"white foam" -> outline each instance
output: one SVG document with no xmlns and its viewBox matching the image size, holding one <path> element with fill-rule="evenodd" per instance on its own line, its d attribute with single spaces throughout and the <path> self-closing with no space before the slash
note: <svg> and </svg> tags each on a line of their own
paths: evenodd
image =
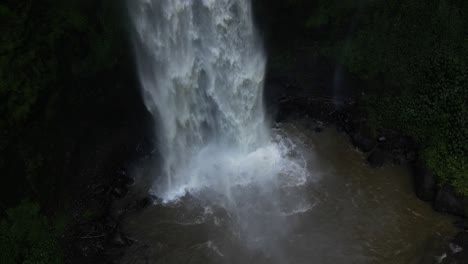
<svg viewBox="0 0 468 264">
<path fill-rule="evenodd" d="M 207 243 L 207 247 L 212 250 L 217 254 L 222 257 L 224 257 L 224 255 L 219 249 L 216 244 L 212 241 L 208 241 Z"/>
<path fill-rule="evenodd" d="M 272 143 L 263 147 L 256 149 L 251 152 L 245 153 L 240 150 L 230 149 L 221 149 L 214 145 L 207 146 L 194 156 L 189 165 L 184 169 L 179 170 L 178 173 L 185 175 L 191 175 L 188 177 L 178 176 L 186 179 L 176 188 L 156 191 L 155 193 L 164 199 L 165 202 L 172 201 L 184 196 L 188 193 L 194 193 L 207 188 L 225 195 L 229 198 L 231 197 L 232 188 L 236 188 L 253 184 L 276 184 L 286 187 L 300 186 L 307 182 L 308 176 L 305 163 L 301 163 L 302 160 L 298 160 L 288 157 L 288 149 L 276 143 Z"/>
</svg>

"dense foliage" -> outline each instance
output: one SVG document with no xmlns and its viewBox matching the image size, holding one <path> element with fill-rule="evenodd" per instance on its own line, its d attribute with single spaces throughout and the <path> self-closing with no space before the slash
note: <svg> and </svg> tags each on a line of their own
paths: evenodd
<svg viewBox="0 0 468 264">
<path fill-rule="evenodd" d="M 459 0 L 440 0 L 366 1 L 325 1 L 319 1 L 307 24 L 308 29 L 326 28 L 329 35 L 319 41 L 319 45 L 325 54 L 334 57 L 349 67 L 349 69 L 365 79 L 378 80 L 378 84 L 366 89 L 365 104 L 370 115 L 377 126 L 399 130 L 413 137 L 422 147 L 424 160 L 440 179 L 440 183 L 450 182 L 459 193 L 468 194 L 468 15 L 468 2 Z"/>
<path fill-rule="evenodd" d="M 40 171 L 49 164 L 53 164 L 56 157 L 52 156 L 54 146 L 58 145 L 58 137 L 54 138 L 54 142 L 48 141 L 48 137 L 54 137 L 54 131 L 60 130 L 66 123 L 65 119 L 69 117 L 80 108 L 97 100 L 100 90 L 84 82 L 115 66 L 125 42 L 118 21 L 122 20 L 119 11 L 118 1 L 103 0 L 99 1 L 87 0 L 31 0 L 27 1 L 3 1 L 0 6 L 0 95 L 0 169 L 8 174 L 14 172 L 15 176 L 8 179 L 13 181 L 5 191 L 32 193 L 40 197 L 44 192 L 49 193 L 56 182 L 50 170 L 47 177 L 39 179 Z"/>
<path fill-rule="evenodd" d="M 266 46 L 272 46 L 281 41 L 296 48 L 298 44 L 320 48 L 321 52 L 340 61 L 361 77 L 372 80 L 378 80 L 377 84 L 365 90 L 365 105 L 376 126 L 398 129 L 414 138 L 422 145 L 425 162 L 439 177 L 441 183 L 449 182 L 461 193 L 468 194 L 468 14 L 468 2 L 464 0 L 292 0 L 284 1 L 257 0 L 277 7 L 279 15 L 271 18 L 275 20 L 275 27 L 270 30 L 292 33 L 298 39 L 291 39 L 284 33 Z M 79 152 L 85 147 L 78 142 L 64 142 L 72 137 L 69 133 L 79 127 L 83 109 L 96 116 L 93 106 L 109 104 L 109 96 L 115 88 L 105 79 L 106 85 L 98 85 L 104 74 L 118 79 L 114 70 L 117 64 L 124 64 L 129 52 L 121 24 L 123 20 L 117 0 L 5 0 L 0 3 L 0 131 L 0 170 L 3 177 L 0 186 L 0 209 L 17 203 L 18 198 L 26 194 L 43 204 L 48 201 L 58 202 L 64 199 L 53 195 L 60 187 L 57 181 L 69 181 L 58 164 L 65 165 L 73 146 L 78 145 Z M 42 216 L 38 204 L 25 202 L 0 214 L 0 263 L 59 263 L 61 258 L 50 223 Z M 67 123 L 77 124 L 68 128 Z"/>
<path fill-rule="evenodd" d="M 86 14 L 86 10 L 98 4 L 93 1 L 67 1 L 41 0 L 39 1 L 13 1 L 0 5 L 2 35 L 0 41 L 0 77 L 2 81 L 0 88 L 0 97 L 2 101 L 2 126 L 14 125 L 27 120 L 30 115 L 38 107 L 43 93 L 52 94 L 58 92 L 64 78 L 63 74 L 89 75 L 112 65 L 116 59 L 111 54 L 116 25 L 109 24 L 110 19 L 106 18 L 112 10 L 112 5 L 107 5 L 97 17 L 91 17 Z M 48 100 L 53 100 L 54 96 L 46 96 Z M 66 66 L 72 69 L 62 69 L 61 66 Z"/>
<path fill-rule="evenodd" d="M 23 201 L 19 206 L 7 210 L 6 215 L 0 219 L 0 263 L 9 264 L 21 263 L 26 264 L 58 264 L 62 263 L 62 258 L 61 251 L 55 240 L 54 231 L 49 224 L 46 218 L 40 214 L 38 204 Z"/>
<path fill-rule="evenodd" d="M 121 26 L 125 20 L 120 12 L 120 1 L 108 0 L 27 0 L 23 1 L 7 0 L 0 3 L 0 94 L 0 169 L 1 173 L 0 196 L 0 208 L 13 208 L 0 213 L 0 263 L 5 264 L 16 263 L 61 263 L 61 255 L 57 243 L 57 238 L 43 212 L 39 210 L 39 204 L 49 210 L 47 216 L 54 209 L 67 207 L 66 196 L 70 189 L 65 187 L 65 183 L 70 182 L 72 168 L 65 169 L 69 163 L 74 145 L 79 145 L 83 133 L 80 129 L 84 111 L 99 114 L 95 106 L 101 105 L 106 93 L 111 93 L 115 86 L 110 81 L 105 88 L 99 83 L 103 75 L 108 76 L 126 57 L 122 53 L 127 52 L 124 28 Z M 38 203 L 22 203 L 17 207 L 18 201 L 26 196 Z M 84 146 L 74 154 L 79 157 Z"/>
</svg>

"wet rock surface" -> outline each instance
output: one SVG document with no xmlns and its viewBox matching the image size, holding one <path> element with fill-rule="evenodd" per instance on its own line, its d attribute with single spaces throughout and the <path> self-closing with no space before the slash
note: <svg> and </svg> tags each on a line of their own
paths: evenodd
<svg viewBox="0 0 468 264">
<path fill-rule="evenodd" d="M 458 234 L 451 242 L 448 246 L 446 256 L 440 263 L 445 264 L 461 264 L 468 263 L 468 233 L 467 231 L 463 231 Z"/>
<path fill-rule="evenodd" d="M 358 106 L 354 99 L 359 92 L 359 83 L 349 81 L 350 77 L 345 77 L 346 80 L 338 91 L 346 91 L 342 94 L 336 94 L 336 99 L 330 82 L 333 70 L 329 63 L 316 59 L 315 63 L 320 66 L 304 68 L 312 72 L 310 78 L 305 78 L 302 73 L 297 74 L 298 70 L 289 72 L 287 70 L 278 75 L 270 71 L 267 80 L 266 91 L 267 105 L 270 105 L 269 112 L 273 114 L 277 123 L 297 119 L 301 117 L 307 117 L 314 121 L 315 125 L 317 121 L 334 125 L 340 130 L 348 134 L 352 143 L 361 151 L 368 154 L 369 165 L 376 168 L 390 162 L 396 165 L 407 164 L 413 167 L 414 187 L 415 194 L 422 200 L 429 202 L 433 205 L 434 210 L 459 216 L 466 216 L 468 202 L 466 198 L 456 195 L 453 189 L 449 186 L 445 185 L 441 187 L 437 186 L 436 178 L 430 170 L 419 161 L 419 147 L 412 139 L 400 134 L 398 131 L 378 130 L 373 133 L 369 127 L 366 115 L 358 110 Z M 449 254 L 442 263 L 468 263 L 467 250 Z M 466 233 L 462 232 L 455 239 L 458 244 L 468 244 L 468 239 Z M 467 227 L 466 221 L 460 221 L 456 226 L 464 231 Z M 314 125 L 310 128 L 316 132 L 321 132 L 323 127 Z M 322 88 L 328 84 L 328 89 Z"/>
<path fill-rule="evenodd" d="M 438 211 L 452 214 L 462 216 L 466 216 L 465 211 L 465 202 L 463 197 L 456 194 L 453 187 L 445 183 L 442 187 L 438 187 L 435 197 L 434 204 L 434 208 Z"/>
<path fill-rule="evenodd" d="M 378 168 L 382 167 L 385 163 L 386 157 L 386 153 L 378 148 L 371 153 L 367 159 L 368 162 L 370 166 L 374 168 Z"/>
<path fill-rule="evenodd" d="M 64 244 L 69 245 L 67 251 L 67 258 L 70 263 L 111 263 L 119 258 L 127 248 L 135 242 L 125 234 L 121 229 L 120 223 L 125 214 L 130 210 L 134 210 L 135 208 L 132 203 L 133 197 L 128 197 L 130 201 L 125 201 L 129 193 L 129 189 L 133 183 L 133 179 L 128 176 L 127 169 L 119 168 L 107 178 L 102 178 L 99 183 L 89 186 L 76 208 L 76 213 L 74 217 L 74 222 L 66 233 Z"/>
<path fill-rule="evenodd" d="M 434 201 L 435 196 L 436 192 L 436 181 L 434 176 L 432 172 L 424 165 L 422 161 L 418 161 L 413 167 L 414 180 L 415 192 L 418 197 L 422 200 L 430 202 Z"/>
<path fill-rule="evenodd" d="M 355 146 L 364 153 L 369 152 L 375 147 L 375 139 L 372 135 L 369 128 L 368 128 L 364 126 L 360 126 L 357 132 L 352 134 L 352 141 Z"/>
</svg>

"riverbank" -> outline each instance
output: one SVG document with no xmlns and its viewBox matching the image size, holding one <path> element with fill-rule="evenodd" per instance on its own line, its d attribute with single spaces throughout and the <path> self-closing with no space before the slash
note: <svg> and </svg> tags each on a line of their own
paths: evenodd
<svg viewBox="0 0 468 264">
<path fill-rule="evenodd" d="M 443 254 L 442 242 L 450 237 L 454 229 L 448 216 L 439 214 L 413 195 L 409 170 L 404 166 L 385 166 L 377 171 L 366 165 L 364 156 L 349 143 L 346 134 L 338 132 L 334 126 L 324 127 L 322 132 L 316 133 L 311 119 L 302 118 L 283 123 L 272 129 L 273 135 L 280 135 L 295 147 L 290 151 L 297 154 L 309 175 L 305 184 L 294 185 L 299 175 L 280 175 L 280 179 L 291 179 L 291 186 L 281 188 L 265 197 L 259 196 L 254 203 L 237 202 L 238 210 L 250 210 L 247 219 L 235 214 L 236 210 L 228 206 L 217 206 L 224 196 L 220 194 L 218 200 L 204 200 L 210 192 L 193 193 L 167 203 L 156 202 L 146 207 L 131 211 L 124 217 L 123 226 L 126 234 L 137 241 L 128 249 L 120 263 L 184 263 L 190 261 L 194 263 L 361 263 L 422 263 L 427 264 L 432 262 L 409 262 L 409 260 L 419 260 L 424 255 L 428 261 Z M 243 227 L 259 225 L 263 228 L 255 230 L 255 241 L 248 240 Z M 280 213 L 262 205 L 269 201 L 277 201 L 280 208 Z M 257 190 L 254 185 L 246 189 Z M 268 188 L 267 182 L 263 188 Z"/>
<path fill-rule="evenodd" d="M 2 49 L 0 99 L 2 103 L 0 129 L 0 166 L 3 176 L 1 190 L 1 239 L 13 237 L 18 244 L 6 243 L 3 251 L 19 250 L 12 255 L 30 254 L 31 249 L 54 256 L 41 246 L 41 241 L 23 243 L 31 229 L 11 233 L 9 227 L 24 218 L 21 214 L 10 216 L 22 199 L 30 199 L 34 206 L 18 208 L 33 208 L 34 216 L 40 219 L 42 232 L 47 232 L 64 247 L 66 263 L 104 263 L 117 258 L 133 241 L 120 230 L 121 220 L 127 212 L 150 204 L 152 197 L 132 197 L 133 167 L 140 162 L 158 162 L 158 151 L 154 149 L 154 119 L 144 105 L 135 71 L 132 48 L 128 42 L 126 7 L 113 0 L 70 2 L 53 1 L 8 2 L 0 4 L 4 33 L 1 43 Z M 329 48 L 328 37 L 334 42 L 345 39 L 354 28 L 348 29 L 355 16 L 346 14 L 340 25 L 327 24 L 328 10 L 324 10 L 322 21 L 310 21 L 311 12 L 319 10 L 316 4 L 309 1 L 255 0 L 256 18 L 270 58 L 267 71 L 265 100 L 267 104 L 267 113 L 273 124 L 306 117 L 311 120 L 310 129 L 319 133 L 326 127 L 333 125 L 349 135 L 351 142 L 365 154 L 370 165 L 377 168 L 389 164 L 409 164 L 414 167 L 415 194 L 422 199 L 429 201 L 436 210 L 467 217 L 467 199 L 456 195 L 451 185 L 437 186 L 435 176 L 421 161 L 421 148 L 414 140 L 396 131 L 375 127 L 362 103 L 362 93 L 369 87 L 387 87 L 380 83 L 364 82 L 347 72 L 345 68 L 318 55 L 320 47 Z M 422 65 L 436 65 L 436 71 L 423 68 L 438 80 L 442 79 L 445 87 L 453 88 L 452 79 L 462 84 L 466 78 L 462 75 L 464 67 L 456 61 L 445 65 L 447 54 L 457 54 L 458 46 L 440 53 L 437 60 L 423 61 Z M 364 69 L 377 65 L 400 70 L 395 64 L 374 63 L 374 59 L 393 57 L 365 53 Z M 450 109 L 447 128 L 459 128 L 450 113 L 463 113 L 449 102 Z M 442 135 L 444 142 L 465 142 L 456 132 Z M 453 244 L 465 247 L 467 234 L 462 231 Z M 458 102 L 464 97 L 449 89 L 450 102 Z M 455 31 L 444 42 L 454 44 L 460 35 Z M 426 50 L 415 47 L 419 55 L 433 54 L 430 44 Z M 455 224 L 461 229 L 468 229 L 466 219 Z M 439 87 L 431 87 L 433 98 L 439 98 Z M 466 250 L 447 256 L 446 260 L 466 254 Z M 424 36 L 416 35 L 410 43 L 421 43 Z M 400 46 L 398 42 L 389 42 L 386 51 Z M 405 60 L 396 64 L 404 69 L 412 66 Z M 429 13 L 437 14 L 437 8 L 428 9 Z M 397 31 L 396 37 L 407 32 Z M 420 29 L 430 28 L 424 23 Z M 463 176 L 458 179 L 463 187 Z M 454 180 L 451 173 L 447 179 Z M 412 54 L 413 49 L 404 54 Z M 437 147 L 433 153 L 439 154 Z M 442 72 L 441 76 L 432 73 Z"/>
<path fill-rule="evenodd" d="M 464 214 L 457 206 L 453 207 L 453 193 L 447 193 L 446 189 L 437 186 L 434 179 L 425 170 L 421 169 L 418 159 L 418 146 L 411 139 L 393 131 L 382 131 L 371 127 L 366 114 L 359 105 L 360 88 L 367 84 L 327 59 L 304 55 L 300 56 L 286 69 L 268 69 L 265 84 L 265 103 L 273 123 L 288 123 L 292 121 L 305 118 L 311 120 L 309 129 L 319 133 L 327 127 L 334 126 L 348 135 L 351 143 L 366 155 L 369 166 L 376 168 L 391 164 L 400 165 L 404 164 L 414 168 L 413 174 L 414 190 L 416 195 L 423 200 L 429 200 L 437 210 L 458 215 Z M 145 250 L 143 246 L 133 246 L 135 241 L 121 230 L 121 221 L 130 213 L 141 210 L 152 203 L 152 197 L 144 197 L 145 190 L 136 190 L 127 195 L 133 181 L 130 177 L 133 163 L 126 163 L 131 165 L 123 168 L 114 166 L 114 173 L 108 177 L 101 179 L 85 191 L 86 195 L 81 207 L 81 213 L 97 215 L 86 221 L 77 223 L 70 233 L 71 239 L 64 244 L 73 245 L 66 250 L 70 253 L 70 263 L 100 263 L 113 260 L 119 261 L 128 250 Z M 458 249 L 466 244 L 466 222 L 462 219 L 455 224 L 461 231 L 446 247 L 447 255 L 443 263 L 464 259 L 466 252 Z M 151 150 L 146 150 L 133 157 L 136 165 L 138 159 L 146 160 L 151 159 Z M 133 145 L 137 150 L 140 142 Z"/>
<path fill-rule="evenodd" d="M 359 88 L 366 84 L 326 59 L 300 56 L 296 64 L 290 68 L 274 72 L 269 69 L 265 83 L 265 101 L 273 123 L 288 123 L 305 118 L 309 130 L 319 133 L 328 127 L 336 127 L 340 131 L 347 134 L 351 143 L 365 155 L 370 166 L 376 170 L 384 165 L 406 165 L 414 168 L 412 176 L 415 195 L 424 200 L 431 199 L 434 209 L 458 215 L 464 213 L 451 206 L 451 198 L 447 201 L 446 190 L 437 186 L 435 182 L 420 181 L 420 177 L 428 177 L 421 169 L 418 159 L 418 146 L 411 139 L 393 131 L 382 131 L 371 127 L 365 113 L 359 106 Z M 149 254 L 148 248 L 121 230 L 122 222 L 129 214 L 139 214 L 157 198 L 146 196 L 147 189 L 143 190 L 139 187 L 132 186 L 133 180 L 128 176 L 132 174 L 132 167 L 123 169 L 117 168 L 113 176 L 89 189 L 89 199 L 83 203 L 83 208 L 97 208 L 100 216 L 84 223 L 79 223 L 73 230 L 73 239 L 68 241 L 73 245 L 67 252 L 72 252 L 71 263 L 101 263 L 105 261 L 128 261 L 127 251 L 136 251 L 132 256 Z M 461 231 L 445 248 L 446 255 L 442 263 L 452 263 L 465 259 L 466 251 L 459 251 L 466 243 L 466 222 L 462 219 L 454 223 Z M 138 156 L 143 162 L 157 159 L 152 157 L 149 151 Z M 338 68 L 340 83 L 338 89 L 332 89 L 337 86 L 336 78 Z M 136 260 L 144 262 L 144 256 Z"/>
<path fill-rule="evenodd" d="M 134 76 L 134 71 L 130 63 L 122 66 L 108 76 L 116 82 L 115 86 L 109 86 L 102 96 L 107 99 L 93 107 L 89 105 L 85 113 L 76 113 L 76 118 L 70 120 L 70 130 L 78 133 L 71 132 L 68 136 L 75 146 L 75 151 L 69 150 L 72 163 L 66 167 L 68 179 L 61 189 L 68 190 L 66 196 L 69 200 L 65 208 L 60 208 L 55 211 L 66 216 L 66 228 L 59 239 L 64 248 L 65 256 L 65 263 L 105 263 L 124 246 L 129 242 L 119 231 L 119 216 L 121 212 L 114 208 L 114 204 L 126 195 L 133 182 L 130 172 L 136 162 L 152 154 L 154 143 L 154 135 L 153 118 L 144 106 L 138 86 L 138 82 Z M 106 80 L 106 76 L 100 76 L 99 84 L 110 85 L 111 80 Z"/>
<path fill-rule="evenodd" d="M 463 240 L 466 236 L 467 224 L 465 218 L 468 214 L 466 197 L 457 195 L 453 188 L 447 184 L 440 186 L 433 174 L 421 160 L 420 146 L 411 138 L 395 130 L 385 130 L 374 126 L 369 119 L 362 101 L 362 96 L 367 86 L 376 84 L 360 81 L 357 77 L 346 71 L 344 67 L 324 58 L 317 57 L 306 51 L 297 51 L 290 59 L 295 62 L 283 68 L 277 65 L 272 65 L 272 69 L 267 74 L 265 93 L 268 111 L 274 115 L 272 119 L 276 122 L 283 122 L 306 117 L 310 119 L 312 124 L 317 124 L 310 128 L 318 132 L 322 131 L 325 126 L 335 126 L 341 131 L 348 135 L 352 144 L 367 156 L 369 166 L 376 168 L 389 164 L 399 165 L 404 164 L 412 167 L 414 193 L 418 198 L 431 204 L 434 210 L 463 217 L 454 224 L 460 229 L 459 235 L 453 240 L 454 244 L 466 244 Z M 445 261 L 461 260 L 465 258 L 463 251 L 457 252 L 447 250 L 452 253 Z"/>
<path fill-rule="evenodd" d="M 280 57 L 273 54 L 269 61 L 265 83 L 265 99 L 268 116 L 272 119 L 272 123 L 289 121 L 306 117 L 311 120 L 311 129 L 319 133 L 326 127 L 335 126 L 348 135 L 352 144 L 366 155 L 369 165 L 376 168 L 391 164 L 406 164 L 413 167 L 414 193 L 420 198 L 431 203 L 436 210 L 461 216 L 466 216 L 463 198 L 457 196 L 450 186 L 438 186 L 434 177 L 420 161 L 420 147 L 411 138 L 393 130 L 385 130 L 373 127 L 362 104 L 362 94 L 367 88 L 379 84 L 363 81 L 346 71 L 346 68 L 328 59 L 317 56 L 315 50 L 301 48 Z M 103 194 L 95 195 L 88 203 L 105 204 L 104 216 L 97 221 L 83 225 L 80 238 L 73 241 L 77 246 L 76 253 L 80 261 L 98 261 L 117 259 L 132 245 L 133 239 L 120 231 L 120 220 L 125 217 L 126 213 L 140 206 L 151 204 L 151 197 L 125 197 L 122 202 L 128 187 L 125 180 L 116 180 L 112 177 L 106 182 L 98 184 L 106 186 Z M 464 260 L 467 251 L 459 251 L 457 246 L 463 247 L 466 243 L 466 221 L 462 219 L 455 224 L 460 229 L 460 233 L 447 247 L 448 254 L 442 263 L 453 263 L 448 261 Z M 91 229 L 93 236 L 86 234 Z M 117 172 L 120 168 L 114 168 Z"/>
</svg>

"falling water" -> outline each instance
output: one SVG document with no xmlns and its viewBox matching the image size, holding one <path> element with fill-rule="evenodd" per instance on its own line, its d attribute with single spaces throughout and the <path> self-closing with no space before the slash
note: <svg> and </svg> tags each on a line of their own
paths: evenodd
<svg viewBox="0 0 468 264">
<path fill-rule="evenodd" d="M 159 147 L 163 160 L 161 174 L 155 182 L 153 192 L 167 200 L 208 187 L 229 196 L 233 187 L 254 181 L 258 182 L 276 176 L 284 166 L 283 154 L 279 145 L 272 143 L 266 122 L 262 100 L 264 71 L 266 59 L 254 26 L 250 0 L 205 0 L 201 1 L 183 0 L 137 0 L 130 4 L 136 33 L 134 39 L 141 84 L 143 88 L 146 105 L 156 118 Z"/>
<path fill-rule="evenodd" d="M 437 223 L 430 210 L 413 197 L 408 186 L 407 196 L 387 186 L 398 186 L 387 182 L 396 179 L 400 173 L 375 172 L 362 165 L 362 157 L 346 144 L 344 137 L 334 136 L 328 140 L 325 134 L 315 141 L 300 124 L 279 125 L 279 129 L 271 130 L 266 122 L 262 101 L 265 55 L 253 24 L 250 0 L 129 0 L 134 30 L 133 38 L 141 84 L 146 105 L 154 116 L 162 167 L 150 173 L 153 184 L 150 191 L 164 200 L 134 213 L 126 218 L 124 226 L 129 233 L 139 238 L 134 251 L 129 251 L 121 263 L 141 263 L 136 260 L 143 257 L 143 263 L 367 263 L 406 263 L 420 251 L 419 246 L 426 240 L 421 234 L 430 235 L 429 224 Z M 402 241 L 411 241 L 404 234 L 413 239 L 418 247 L 408 248 Z M 315 150 L 321 144 L 326 147 Z M 399 255 L 396 262 L 390 262 Z M 410 178 L 402 174 L 402 179 Z"/>
</svg>

